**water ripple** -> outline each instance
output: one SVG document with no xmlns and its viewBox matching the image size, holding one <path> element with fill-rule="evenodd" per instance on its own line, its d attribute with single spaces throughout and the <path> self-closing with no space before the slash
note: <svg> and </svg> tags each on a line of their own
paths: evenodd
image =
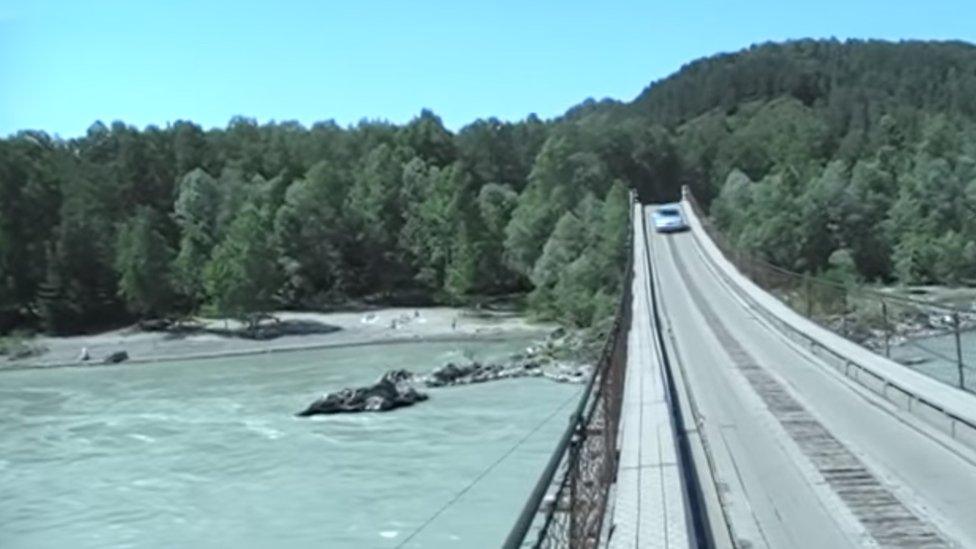
<svg viewBox="0 0 976 549">
<path fill-rule="evenodd" d="M 4 549 L 47 547 L 281 547 L 394 547 L 484 467 L 507 449 L 575 388 L 535 379 L 433 391 L 431 401 L 392 413 L 294 418 L 293 413 L 326 389 L 368 383 L 392 366 L 422 370 L 459 355 L 452 344 L 399 346 L 393 365 L 388 348 L 328 350 L 314 353 L 78 371 L 25 371 L 6 374 L 0 397 L 0 520 Z M 557 421 L 530 441 L 506 463 L 415 539 L 422 547 L 495 546 L 500 542 L 565 423 Z M 525 347 L 525 342 L 472 345 L 474 352 L 504 354 Z"/>
</svg>

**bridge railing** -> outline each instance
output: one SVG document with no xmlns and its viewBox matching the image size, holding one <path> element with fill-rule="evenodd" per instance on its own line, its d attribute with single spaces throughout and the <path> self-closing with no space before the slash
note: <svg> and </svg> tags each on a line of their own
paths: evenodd
<svg viewBox="0 0 976 549">
<path fill-rule="evenodd" d="M 548 548 L 554 547 L 593 548 L 600 543 L 610 487 L 615 479 L 618 460 L 617 444 L 627 352 L 627 334 L 631 323 L 633 256 L 633 230 L 628 235 L 628 264 L 622 279 L 622 290 L 613 321 L 593 373 L 547 466 L 538 480 L 517 521 L 503 545 L 507 549 L 523 547 Z M 633 215 L 634 198 L 632 194 L 629 212 Z"/>
<path fill-rule="evenodd" d="M 715 226 L 692 194 L 686 188 L 685 197 L 697 215 L 704 230 L 719 249 L 744 275 L 799 313 L 835 333 L 925 374 L 968 391 L 976 389 L 976 310 L 926 301 L 870 288 L 853 280 L 834 279 L 791 271 L 770 263 L 735 245 Z"/>
</svg>

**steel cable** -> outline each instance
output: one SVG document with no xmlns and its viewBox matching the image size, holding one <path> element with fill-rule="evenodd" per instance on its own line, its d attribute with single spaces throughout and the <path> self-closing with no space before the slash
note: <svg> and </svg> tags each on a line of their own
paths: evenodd
<svg viewBox="0 0 976 549">
<path fill-rule="evenodd" d="M 503 454 L 488 466 L 463 488 L 458 492 L 400 543 L 395 547 L 399 549 L 403 547 L 426 528 L 444 512 L 453 505 L 511 455 L 569 404 L 580 397 L 580 392 L 576 392 L 558 406 L 554 410 Z"/>
</svg>

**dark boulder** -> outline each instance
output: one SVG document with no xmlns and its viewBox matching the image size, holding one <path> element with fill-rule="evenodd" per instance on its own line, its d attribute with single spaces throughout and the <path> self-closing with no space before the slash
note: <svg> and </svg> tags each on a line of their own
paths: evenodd
<svg viewBox="0 0 976 549">
<path fill-rule="evenodd" d="M 106 364 L 117 364 L 125 361 L 129 359 L 129 356 L 126 351 L 117 351 L 110 354 L 102 361 Z"/>
<path fill-rule="evenodd" d="M 428 399 L 427 395 L 416 390 L 412 385 L 413 374 L 405 370 L 391 370 L 385 374 L 373 385 L 353 389 L 347 388 L 322 396 L 296 415 L 302 417 L 320 414 L 348 413 L 370 411 L 386 411 L 401 407 L 408 406 Z"/>
<path fill-rule="evenodd" d="M 438 387 L 455 384 L 474 373 L 478 365 L 475 363 L 459 365 L 454 363 L 448 363 L 434 370 L 433 370 L 425 381 L 425 384 L 429 387 Z"/>
</svg>

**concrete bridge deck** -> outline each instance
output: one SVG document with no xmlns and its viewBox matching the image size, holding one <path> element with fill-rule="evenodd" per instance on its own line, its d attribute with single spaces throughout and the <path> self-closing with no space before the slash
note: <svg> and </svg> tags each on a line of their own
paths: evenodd
<svg viewBox="0 0 976 549">
<path fill-rule="evenodd" d="M 610 547 L 679 547 L 709 543 L 693 533 L 689 478 L 693 476 L 704 491 L 718 494 L 706 511 L 718 516 L 709 522 L 715 544 L 742 547 L 976 547 L 976 451 L 956 434 L 957 422 L 949 421 L 943 430 L 898 402 L 839 372 L 836 364 L 784 332 L 781 319 L 759 309 L 768 295 L 750 298 L 716 258 L 693 213 L 685 206 L 693 231 L 663 236 L 647 231 L 642 220 L 651 209 L 635 214 L 633 315 L 621 427 L 620 464 L 608 519 Z M 887 364 L 878 364 L 929 400 L 941 401 L 959 417 L 976 407 L 976 397 L 914 378 Z M 682 436 L 694 436 L 703 450 L 688 467 L 681 467 L 675 442 Z M 675 424 L 667 399 L 678 398 L 691 417 L 685 426 Z M 668 392 L 662 352 L 667 354 L 670 374 L 680 381 L 674 396 Z M 657 326 L 651 313 L 651 297 L 656 297 L 662 325 Z M 876 359 L 858 355 L 848 359 L 863 365 Z M 861 348 L 837 346 L 843 353 L 858 354 Z M 662 329 L 663 349 L 654 335 Z M 798 329 L 802 321 L 786 319 Z"/>
</svg>

